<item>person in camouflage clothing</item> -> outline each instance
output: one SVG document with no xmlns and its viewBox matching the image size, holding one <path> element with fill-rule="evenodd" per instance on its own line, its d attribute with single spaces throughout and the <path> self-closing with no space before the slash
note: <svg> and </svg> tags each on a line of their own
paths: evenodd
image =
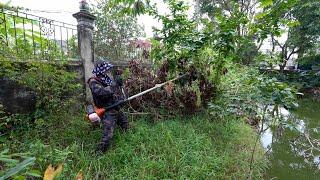
<svg viewBox="0 0 320 180">
<path fill-rule="evenodd" d="M 88 81 L 88 83 L 92 93 L 94 105 L 99 108 L 101 108 L 112 105 L 123 98 L 121 94 L 121 90 L 122 82 L 120 75 L 113 76 L 112 73 L 113 65 L 103 60 L 100 60 L 95 63 L 95 66 L 92 72 L 93 76 Z M 114 133 L 115 127 L 117 123 L 123 130 L 127 130 L 129 126 L 128 120 L 125 115 L 120 109 L 120 107 L 117 107 L 110 110 L 106 111 L 101 121 L 103 125 L 103 136 L 101 141 L 98 146 L 97 151 L 100 152 L 105 152 L 109 146 Z"/>
</svg>

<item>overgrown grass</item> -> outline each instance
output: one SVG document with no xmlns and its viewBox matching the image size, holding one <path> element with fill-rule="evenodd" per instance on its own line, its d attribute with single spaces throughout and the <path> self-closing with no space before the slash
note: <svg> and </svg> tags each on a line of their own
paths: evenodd
<svg viewBox="0 0 320 180">
<path fill-rule="evenodd" d="M 210 179 L 214 178 L 225 179 L 242 179 L 248 177 L 251 153 L 256 135 L 251 128 L 240 120 L 231 119 L 219 120 L 203 113 L 192 117 L 170 119 L 154 123 L 145 116 L 131 121 L 132 127 L 129 131 L 124 133 L 117 129 L 112 145 L 109 151 L 102 155 L 95 154 L 94 150 L 102 135 L 101 128 L 94 129 L 80 116 L 61 117 L 57 116 L 53 119 L 47 119 L 46 127 L 36 127 L 27 131 L 11 131 L 12 143 L 4 145 L 10 148 L 12 152 L 28 152 L 37 159 L 34 167 L 43 172 L 49 164 L 57 165 L 61 163 L 65 166 L 59 179 L 74 179 L 77 173 L 82 170 L 86 179 L 169 179 L 177 178 L 182 179 Z M 253 177 L 261 177 L 266 162 L 263 156 L 263 151 L 260 149 L 256 152 Z"/>
</svg>

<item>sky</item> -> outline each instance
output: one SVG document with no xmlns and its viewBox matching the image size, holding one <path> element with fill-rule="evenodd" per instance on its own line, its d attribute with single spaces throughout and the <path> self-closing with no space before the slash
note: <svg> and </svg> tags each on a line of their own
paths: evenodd
<svg viewBox="0 0 320 180">
<path fill-rule="evenodd" d="M 32 14 L 48 18 L 55 20 L 64 22 L 76 25 L 76 19 L 72 17 L 72 13 L 73 14 L 79 11 L 79 4 L 80 0 L 11 0 L 10 5 L 14 6 L 18 6 L 30 9 L 30 14 Z M 144 27 L 147 37 L 152 37 L 153 33 L 152 32 L 152 27 L 161 27 L 161 23 L 149 16 L 145 15 L 138 16 L 138 23 Z M 168 12 L 167 6 L 160 0 L 154 0 L 151 2 L 157 3 L 157 8 L 160 10 L 158 11 L 164 13 Z M 5 3 L 10 0 L 0 0 L 0 2 Z M 87 0 L 87 2 L 94 2 L 94 0 Z M 46 10 L 48 12 L 42 12 Z"/>
<path fill-rule="evenodd" d="M 31 9 L 30 14 L 33 14 L 46 17 L 51 19 L 65 22 L 73 24 L 76 24 L 76 19 L 72 17 L 72 14 L 77 12 L 79 9 L 79 0 L 11 0 L 11 1 L 10 5 L 14 6 L 18 6 L 26 8 Z M 45 13 L 40 11 L 48 11 L 52 13 Z M 0 0 L 2 2 L 8 2 L 8 0 Z"/>
</svg>

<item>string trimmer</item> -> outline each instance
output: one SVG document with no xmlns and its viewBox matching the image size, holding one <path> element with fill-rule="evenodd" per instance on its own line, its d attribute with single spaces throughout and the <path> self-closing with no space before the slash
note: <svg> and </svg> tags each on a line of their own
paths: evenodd
<svg viewBox="0 0 320 180">
<path fill-rule="evenodd" d="M 87 108 L 87 119 L 91 121 L 92 122 L 100 122 L 105 112 L 112 109 L 129 101 L 136 98 L 141 96 L 145 94 L 161 87 L 169 83 L 180 79 L 186 76 L 188 74 L 184 74 L 175 78 L 160 84 L 156 84 L 155 86 L 151 88 L 141 92 L 137 94 L 122 100 L 121 100 L 114 104 L 110 106 L 103 108 L 98 108 L 92 105 L 89 105 Z"/>
</svg>

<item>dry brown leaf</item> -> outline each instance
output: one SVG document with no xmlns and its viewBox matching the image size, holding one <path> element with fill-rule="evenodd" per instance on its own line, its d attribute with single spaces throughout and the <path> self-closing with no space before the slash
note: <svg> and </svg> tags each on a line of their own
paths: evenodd
<svg viewBox="0 0 320 180">
<path fill-rule="evenodd" d="M 163 88 L 166 90 L 166 91 L 169 97 L 173 94 L 174 83 L 170 82 Z"/>
<path fill-rule="evenodd" d="M 43 180 L 52 180 L 62 172 L 62 164 L 59 164 L 57 168 L 56 169 L 50 164 L 45 171 L 44 175 Z"/>
<path fill-rule="evenodd" d="M 77 180 L 83 180 L 83 173 L 81 169 L 77 174 L 76 179 Z"/>
</svg>

